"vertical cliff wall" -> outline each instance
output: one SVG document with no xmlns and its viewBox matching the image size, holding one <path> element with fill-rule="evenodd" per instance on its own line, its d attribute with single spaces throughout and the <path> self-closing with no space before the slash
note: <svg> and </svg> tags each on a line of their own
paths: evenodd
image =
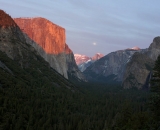
<svg viewBox="0 0 160 130">
<path fill-rule="evenodd" d="M 24 32 L 33 40 L 44 49 L 44 51 L 48 54 L 57 54 L 57 55 L 64 52 L 65 46 L 65 29 L 59 26 L 54 24 L 48 20 L 43 18 L 15 18 L 14 20 L 21 29 Z"/>
<path fill-rule="evenodd" d="M 150 58 L 145 54 L 147 53 L 142 53 L 138 52 L 136 53 L 132 56 L 132 57 L 130 61 L 127 65 L 125 70 L 123 78 L 122 83 L 123 88 L 132 88 L 137 87 L 135 88 L 141 89 L 145 87 L 148 87 L 148 85 L 144 83 L 148 82 L 147 79 L 147 78 L 151 71 L 154 65 L 154 60 Z"/>
<path fill-rule="evenodd" d="M 70 73 L 70 75 L 75 77 L 79 79 L 85 80 L 84 76 L 83 75 L 80 71 L 77 65 L 76 64 L 76 63 L 73 52 L 71 50 L 68 46 L 67 43 L 65 49 L 66 57 L 66 61 L 68 68 L 68 73 Z"/>
<path fill-rule="evenodd" d="M 127 65 L 123 78 L 122 84 L 124 88 L 130 88 L 135 87 L 139 89 L 145 88 L 149 87 L 149 78 L 148 78 L 150 75 L 154 66 L 154 63 L 157 58 L 160 54 L 160 37 L 155 37 L 147 50 L 144 52 L 135 53 L 128 64 Z"/>
<path fill-rule="evenodd" d="M 68 78 L 68 70 L 69 72 L 73 69 L 74 70 L 76 70 L 76 64 L 74 60 L 70 59 L 69 60 L 71 61 L 68 61 L 68 55 L 73 55 L 72 51 L 69 48 L 66 44 L 65 41 L 66 43 L 65 29 L 53 23 L 46 19 L 42 18 L 15 18 L 14 20 L 18 25 L 24 33 L 26 38 L 27 42 L 33 46 L 44 59 L 48 62 L 49 62 L 50 66 L 56 70 L 66 78 Z M 77 70 L 75 73 L 75 75 L 81 75 L 79 71 Z M 72 63 L 72 67 L 73 68 L 70 67 L 71 65 L 68 63 Z M 67 47 L 69 49 L 66 49 L 66 45 Z M 33 41 L 29 40 L 32 39 Z"/>
</svg>

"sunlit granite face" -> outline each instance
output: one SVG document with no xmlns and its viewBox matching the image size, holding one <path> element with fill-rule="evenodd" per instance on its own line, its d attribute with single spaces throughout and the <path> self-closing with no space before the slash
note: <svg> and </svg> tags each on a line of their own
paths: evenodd
<svg viewBox="0 0 160 130">
<path fill-rule="evenodd" d="M 48 20 L 43 18 L 39 18 L 39 17 L 37 18 L 15 18 L 14 20 L 18 25 L 24 33 L 25 33 L 33 40 L 44 49 L 46 53 L 51 54 L 59 54 L 64 52 L 65 50 L 65 29 L 55 24 L 54 24 Z"/>
<path fill-rule="evenodd" d="M 14 20 L 23 32 L 25 36 L 26 40 L 26 42 L 33 46 L 42 57 L 48 62 L 49 62 L 50 66 L 66 78 L 68 78 L 68 73 L 74 71 L 74 75 L 79 78 L 83 77 L 78 68 L 75 62 L 72 50 L 70 49 L 66 43 L 65 29 L 59 26 L 44 18 L 43 18 L 37 17 L 39 18 L 15 18 Z"/>
</svg>

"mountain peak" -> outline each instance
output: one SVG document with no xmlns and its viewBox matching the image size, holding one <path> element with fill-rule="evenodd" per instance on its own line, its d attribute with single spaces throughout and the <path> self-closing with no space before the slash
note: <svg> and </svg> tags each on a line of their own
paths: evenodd
<svg viewBox="0 0 160 130">
<path fill-rule="evenodd" d="M 0 27 L 5 27 L 16 26 L 16 24 L 12 18 L 10 17 L 12 16 L 10 16 L 5 12 L 2 10 L 0 10 Z"/>
<path fill-rule="evenodd" d="M 130 49 L 134 50 L 140 50 L 140 48 L 136 46 Z"/>
<path fill-rule="evenodd" d="M 94 59 L 94 61 L 99 59 L 103 57 L 104 55 L 100 53 L 96 53 L 92 58 L 93 61 Z"/>
<path fill-rule="evenodd" d="M 158 36 L 154 38 L 153 41 L 149 47 L 150 50 L 155 49 L 160 49 L 160 36 Z"/>
<path fill-rule="evenodd" d="M 79 65 L 83 63 L 88 61 L 89 60 L 95 61 L 103 57 L 104 55 L 100 53 L 96 53 L 92 58 L 88 56 L 79 54 L 74 54 L 75 60 L 77 65 Z"/>
<path fill-rule="evenodd" d="M 79 65 L 89 60 L 90 58 L 91 60 L 91 58 L 85 55 L 78 54 L 74 54 L 75 60 L 77 65 Z"/>
<path fill-rule="evenodd" d="M 78 67 L 80 70 L 82 72 L 94 62 L 97 60 L 98 60 L 104 56 L 104 55 L 100 53 L 96 53 L 92 58 L 85 55 L 78 54 L 74 54 L 75 59 L 76 63 L 78 66 Z"/>
</svg>

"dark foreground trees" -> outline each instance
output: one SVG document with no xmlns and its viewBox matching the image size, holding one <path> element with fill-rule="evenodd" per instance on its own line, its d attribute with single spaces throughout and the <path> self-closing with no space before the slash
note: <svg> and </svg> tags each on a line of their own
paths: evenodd
<svg viewBox="0 0 160 130">
<path fill-rule="evenodd" d="M 159 56 L 156 61 L 155 64 L 153 71 L 153 74 L 151 82 L 151 109 L 153 113 L 153 121 L 154 119 L 153 123 L 157 129 L 160 128 L 160 56 Z"/>
<path fill-rule="evenodd" d="M 7 71 L 0 67 L 0 130 L 44 130 L 90 130 L 151 130 L 156 130 L 158 127 L 158 122 L 156 122 L 160 119 L 155 116 L 154 123 L 150 124 L 151 120 L 150 112 L 147 105 L 149 95 L 149 91 L 142 91 L 133 89 L 125 90 L 119 86 L 106 84 L 79 84 L 78 91 L 72 91 L 63 85 L 65 81 L 60 82 L 60 77 L 56 79 L 56 75 L 52 77 L 51 73 L 44 71 L 45 77 L 39 72 L 31 69 L 26 71 L 21 69 L 17 67 L 15 63 L 11 60 L 8 61 L 6 57 L 0 55 L 1 61 L 10 67 L 15 76 L 13 76 Z M 156 100 L 153 100 L 153 109 L 156 116 L 159 109 L 156 105 Z M 51 84 L 49 83 L 50 79 L 53 79 L 58 83 L 62 85 Z M 39 68 L 46 69 L 46 67 L 39 66 Z M 156 95 L 158 91 L 152 91 Z M 156 85 L 151 88 L 156 88 Z"/>
</svg>

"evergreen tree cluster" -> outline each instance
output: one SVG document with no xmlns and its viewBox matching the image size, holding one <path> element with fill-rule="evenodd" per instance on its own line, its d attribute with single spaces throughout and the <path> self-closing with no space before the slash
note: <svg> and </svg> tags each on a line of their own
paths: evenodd
<svg viewBox="0 0 160 130">
<path fill-rule="evenodd" d="M 150 92 L 148 91 L 142 91 L 134 89 L 124 90 L 119 85 L 83 83 L 80 81 L 76 88 L 73 84 L 56 73 L 46 65 L 40 63 L 44 62 L 41 58 L 37 58 L 37 62 L 30 60 L 31 66 L 30 68 L 23 68 L 19 67 L 18 63 L 8 58 L 4 53 L 0 52 L 0 58 L 3 63 L 10 69 L 10 71 L 5 67 L 0 66 L 0 129 L 5 130 L 34 130 L 38 129 L 47 130 L 150 130 L 150 129 L 154 130 L 158 129 L 159 113 L 157 98 L 159 91 L 157 91 L 159 78 L 155 77 L 153 82 L 154 82 L 152 89 L 156 100 L 152 100 L 153 102 L 153 117 L 148 105 Z M 159 72 L 155 69 L 154 75 L 156 76 Z M 156 68 L 157 62 L 155 66 Z"/>
<path fill-rule="evenodd" d="M 151 83 L 151 101 L 150 99 L 151 105 L 151 109 L 153 116 L 153 121 L 154 127 L 158 128 L 157 129 L 159 128 L 160 130 L 160 56 L 159 56 L 156 61 L 155 64 L 154 69 L 153 67 L 153 71 Z"/>
</svg>

